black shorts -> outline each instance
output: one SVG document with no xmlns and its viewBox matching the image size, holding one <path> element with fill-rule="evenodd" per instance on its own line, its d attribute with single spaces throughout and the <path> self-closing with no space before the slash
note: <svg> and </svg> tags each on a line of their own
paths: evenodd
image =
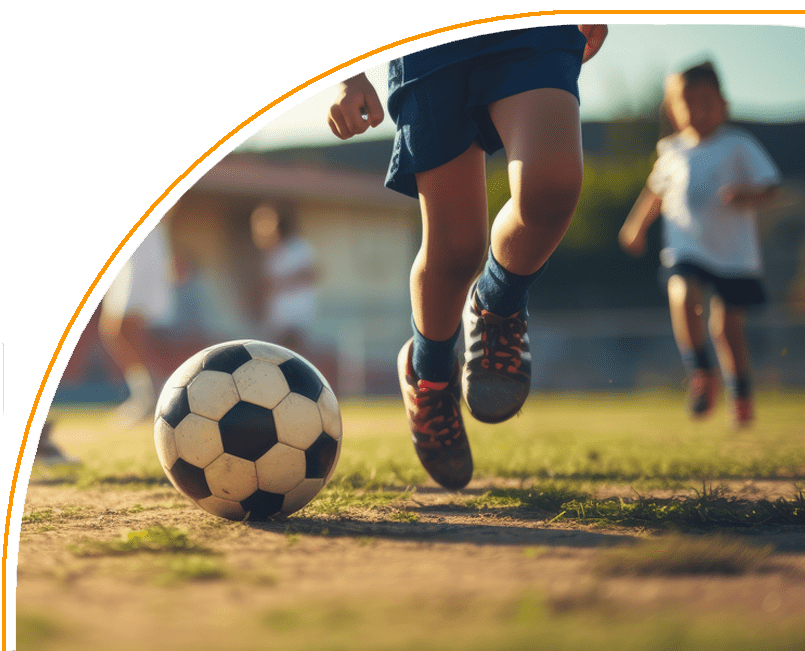
<svg viewBox="0 0 805 651">
<path fill-rule="evenodd" d="M 677 275 L 696 280 L 704 287 L 711 290 L 721 298 L 726 305 L 736 307 L 749 307 L 763 305 L 767 300 L 764 285 L 758 277 L 727 277 L 714 274 L 693 263 L 681 262 L 669 268 L 661 267 L 660 274 L 661 285 L 666 289 L 668 282 L 672 276 Z"/>
</svg>

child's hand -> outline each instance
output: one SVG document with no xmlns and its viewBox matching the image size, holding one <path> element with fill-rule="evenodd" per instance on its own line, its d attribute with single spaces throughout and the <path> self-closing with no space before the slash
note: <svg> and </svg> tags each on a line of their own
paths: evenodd
<svg viewBox="0 0 805 651">
<path fill-rule="evenodd" d="M 340 91 L 328 113 L 328 124 L 335 135 L 343 140 L 364 132 L 370 127 L 375 127 L 381 123 L 384 117 L 382 104 L 374 88 L 363 73 L 344 81 L 340 85 Z"/>
<path fill-rule="evenodd" d="M 594 56 L 601 48 L 608 34 L 608 25 L 579 25 L 579 30 L 584 34 L 587 39 L 587 43 L 583 55 L 582 63 L 586 62 Z"/>
</svg>

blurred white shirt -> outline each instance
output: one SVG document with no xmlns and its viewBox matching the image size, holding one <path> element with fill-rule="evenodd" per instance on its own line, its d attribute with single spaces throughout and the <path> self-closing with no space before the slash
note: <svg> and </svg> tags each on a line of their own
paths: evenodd
<svg viewBox="0 0 805 651">
<path fill-rule="evenodd" d="M 779 170 L 765 149 L 751 134 L 740 128 L 724 124 L 709 138 L 694 143 L 677 133 L 663 139 L 657 144 L 658 157 L 647 183 L 650 190 L 662 198 L 663 234 L 662 264 L 668 268 L 680 262 L 694 263 L 717 275 L 759 277 L 763 271 L 755 211 L 723 205 L 718 193 L 723 186 L 733 184 L 766 187 L 779 184 L 781 179 Z"/>
</svg>

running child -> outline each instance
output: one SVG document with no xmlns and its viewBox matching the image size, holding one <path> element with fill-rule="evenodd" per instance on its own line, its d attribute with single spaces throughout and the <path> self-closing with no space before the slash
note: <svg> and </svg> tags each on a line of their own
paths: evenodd
<svg viewBox="0 0 805 651">
<path fill-rule="evenodd" d="M 667 285 L 673 333 L 683 361 L 690 374 L 688 408 L 693 418 L 705 417 L 712 410 L 718 390 L 717 369 L 707 351 L 707 328 L 715 349 L 718 366 L 729 393 L 733 424 L 738 427 L 747 425 L 753 417 L 750 363 L 745 333 L 745 316 L 748 308 L 762 304 L 766 300 L 762 280 L 762 262 L 756 223 L 757 210 L 771 203 L 781 179 L 779 170 L 761 144 L 749 132 L 727 123 L 728 107 L 712 64 L 705 63 L 666 78 L 664 108 L 675 132 L 659 141 L 657 146 L 658 158 L 644 188 L 620 231 L 619 242 L 625 251 L 638 257 L 644 253 L 647 228 L 662 214 L 663 236 L 662 269 Z M 708 324 L 704 322 L 703 302 L 708 292 L 712 292 Z"/>
<path fill-rule="evenodd" d="M 531 391 L 531 362 L 527 332 L 527 293 L 568 228 L 582 185 L 582 154 L 577 81 L 581 65 L 599 50 L 608 32 L 605 25 L 535 27 L 484 35 L 437 46 L 390 61 L 388 111 L 398 128 L 385 186 L 420 200 L 423 240 L 410 274 L 413 336 L 403 347 L 398 358 L 399 378 L 415 448 L 421 463 L 436 482 L 452 490 L 464 487 L 472 477 L 473 461 L 460 409 L 461 394 L 471 414 L 481 422 L 500 423 L 518 412 Z M 382 104 L 368 79 L 362 73 L 342 83 L 339 95 L 329 111 L 328 122 L 335 135 L 344 140 L 379 124 L 384 116 Z M 489 242 L 485 155 L 505 148 L 512 197 L 496 217 Z M 455 349 L 463 321 L 466 354 L 462 369 Z"/>
</svg>

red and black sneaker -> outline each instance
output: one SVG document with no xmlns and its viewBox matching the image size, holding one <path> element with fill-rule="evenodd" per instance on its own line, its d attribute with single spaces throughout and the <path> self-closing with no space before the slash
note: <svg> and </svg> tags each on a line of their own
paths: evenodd
<svg viewBox="0 0 805 651">
<path fill-rule="evenodd" d="M 512 417 L 523 407 L 531 388 L 531 360 L 527 324 L 527 309 L 522 310 L 508 317 L 501 317 L 478 307 L 474 285 L 463 313 L 463 324 L 465 344 L 463 375 L 463 396 L 470 412 L 477 420 L 487 423 L 499 423 Z"/>
<path fill-rule="evenodd" d="M 740 429 L 750 426 L 754 418 L 754 411 L 753 402 L 750 397 L 737 397 L 732 399 L 731 410 L 731 420 L 733 428 Z"/>
<path fill-rule="evenodd" d="M 710 414 L 714 406 L 718 387 L 717 379 L 715 375 L 712 371 L 701 369 L 696 369 L 690 377 L 690 383 L 688 391 L 688 409 L 692 418 L 697 419 L 703 418 Z"/>
<path fill-rule="evenodd" d="M 459 367 L 457 363 L 449 382 L 430 382 L 417 377 L 412 364 L 413 338 L 402 347 L 398 357 L 398 372 L 403 399 L 416 452 L 422 464 L 431 477 L 442 486 L 449 489 L 460 489 L 466 486 L 472 478 L 473 464 L 471 452 L 460 409 Z"/>
</svg>

